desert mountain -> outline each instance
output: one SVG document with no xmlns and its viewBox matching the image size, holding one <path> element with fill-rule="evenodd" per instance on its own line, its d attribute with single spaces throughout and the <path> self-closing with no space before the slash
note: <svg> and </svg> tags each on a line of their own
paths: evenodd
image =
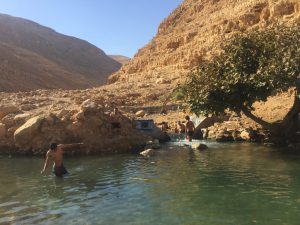
<svg viewBox="0 0 300 225">
<path fill-rule="evenodd" d="M 122 64 L 123 65 L 129 62 L 130 60 L 130 58 L 125 56 L 119 55 L 109 55 L 109 57 L 110 57 L 116 61 Z"/>
<path fill-rule="evenodd" d="M 221 44 L 234 33 L 269 26 L 276 22 L 291 23 L 299 16 L 300 8 L 300 0 L 185 0 L 172 14 L 161 23 L 157 34 L 150 43 L 140 50 L 130 62 L 125 65 L 116 73 L 110 77 L 111 84 L 91 89 L 79 90 L 41 90 L 19 93 L 0 93 L 0 149 L 16 148 L 16 140 L 29 145 L 29 149 L 41 145 L 48 144 L 53 137 L 61 143 L 67 143 L 71 141 L 83 142 L 98 149 L 103 149 L 114 152 L 110 146 L 122 149 L 126 140 L 135 142 L 139 139 L 132 132 L 132 123 L 128 124 L 131 130 L 122 130 L 123 134 L 119 136 L 112 133 L 107 112 L 117 105 L 125 113 L 136 118 L 136 111 L 143 108 L 149 116 L 157 121 L 176 121 L 184 116 L 187 112 L 174 104 L 164 117 L 156 112 L 170 95 L 175 86 L 185 78 L 189 70 L 218 51 Z M 7 76 L 18 72 L 17 68 L 24 68 L 30 70 L 23 79 L 13 81 L 21 88 L 24 82 L 33 83 L 32 74 L 33 69 L 40 69 L 35 75 L 35 82 L 45 85 L 45 79 L 39 74 L 48 75 L 47 79 L 57 80 L 53 74 L 58 71 L 60 80 L 62 76 L 67 80 L 71 74 L 80 83 L 87 79 L 80 73 L 69 72 L 64 68 L 84 68 L 92 63 L 87 60 L 83 60 L 82 56 L 99 55 L 100 50 L 90 46 L 85 42 L 72 38 L 63 36 L 56 39 L 54 31 L 45 28 L 40 35 L 32 35 L 39 25 L 34 25 L 30 22 L 16 19 L 21 23 L 20 28 L 24 32 L 20 33 L 7 29 L 5 34 L 0 30 L 0 40 L 10 32 L 10 37 L 1 42 L 1 71 L 11 71 L 7 74 L 0 72 L 2 86 L 4 81 L 17 76 Z M 293 103 L 291 99 L 292 93 L 285 93 L 272 99 L 266 103 L 258 103 L 254 111 L 269 121 L 278 121 L 287 112 Z M 236 118 L 236 122 L 230 121 L 228 129 L 216 128 L 222 130 L 240 130 L 241 125 L 245 128 L 254 127 L 248 120 L 244 121 Z M 33 38 L 25 42 L 18 35 L 22 35 Z M 66 47 L 70 40 L 77 40 L 71 47 Z M 22 28 L 31 24 L 33 31 Z M 6 23 L 2 22 L 1 29 L 6 28 Z M 78 62 L 77 67 L 73 66 L 72 62 Z M 128 143 L 129 149 L 135 143 Z M 70 79 L 63 83 L 68 86 Z M 17 20 L 6 16 L 7 20 Z M 9 81 L 6 85 L 13 83 Z M 65 48 L 65 52 L 60 51 Z"/>
<path fill-rule="evenodd" d="M 121 64 L 109 57 L 100 49 L 85 41 L 72 37 L 60 34 L 49 28 L 40 25 L 31 21 L 2 14 L 0 14 L 0 49 L 1 53 L 0 58 L 0 91 L 18 91 L 31 90 L 45 88 L 61 88 L 66 89 L 85 88 L 105 84 L 108 76 L 119 69 Z"/>
<path fill-rule="evenodd" d="M 291 22 L 300 15 L 300 0 L 184 0 L 182 4 L 175 9 L 158 27 L 157 35 L 153 38 L 151 42 L 139 50 L 133 59 L 109 78 L 110 83 L 117 83 L 114 88 L 120 88 L 123 84 L 125 89 L 133 92 L 140 93 L 140 99 L 149 100 L 161 99 L 163 95 L 167 95 L 178 82 L 186 77 L 186 75 L 191 69 L 210 57 L 219 50 L 219 46 L 229 37 L 235 33 L 258 29 L 269 26 L 278 21 L 285 23 Z"/>
</svg>

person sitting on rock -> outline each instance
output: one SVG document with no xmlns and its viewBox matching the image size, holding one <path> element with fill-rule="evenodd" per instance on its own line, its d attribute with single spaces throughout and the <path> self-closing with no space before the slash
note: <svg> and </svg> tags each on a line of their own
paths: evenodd
<svg viewBox="0 0 300 225">
<path fill-rule="evenodd" d="M 194 134 L 195 126 L 193 122 L 191 121 L 189 116 L 187 115 L 185 118 L 187 121 L 185 126 L 186 130 L 185 128 L 186 139 L 190 140 L 188 141 L 191 142 Z"/>
<path fill-rule="evenodd" d="M 64 151 L 69 149 L 73 149 L 82 145 L 83 145 L 83 143 L 65 144 L 61 144 L 51 143 L 50 145 L 50 149 L 48 150 L 46 154 L 46 158 L 43 169 L 41 172 L 42 176 L 44 174 L 49 164 L 50 160 L 54 161 L 53 162 L 53 167 L 54 171 L 53 172 L 56 176 L 61 177 L 66 174 L 68 173 L 66 169 L 63 164 L 63 155 Z"/>
</svg>

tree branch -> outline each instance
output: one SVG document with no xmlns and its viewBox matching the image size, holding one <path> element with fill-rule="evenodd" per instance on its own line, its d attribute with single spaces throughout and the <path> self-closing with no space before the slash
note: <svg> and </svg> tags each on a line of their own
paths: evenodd
<svg viewBox="0 0 300 225">
<path fill-rule="evenodd" d="M 272 125 L 271 123 L 267 122 L 262 119 L 258 117 L 253 114 L 252 113 L 248 108 L 244 106 L 242 109 L 242 111 L 244 114 L 255 122 L 259 124 L 265 128 L 270 129 L 270 128 Z"/>
</svg>

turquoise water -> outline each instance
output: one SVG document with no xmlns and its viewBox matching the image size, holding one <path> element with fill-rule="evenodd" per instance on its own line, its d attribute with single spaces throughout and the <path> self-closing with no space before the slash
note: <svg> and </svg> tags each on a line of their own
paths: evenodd
<svg viewBox="0 0 300 225">
<path fill-rule="evenodd" d="M 40 158 L 16 158 L 0 157 L 0 224 L 92 224 L 115 225 L 119 224 L 142 225 L 154 225 L 158 224 L 171 225 L 184 224 L 188 225 L 201 224 L 205 225 L 248 224 L 286 224 L 291 225 L 300 223 L 300 155 L 294 154 L 285 154 L 256 144 L 227 144 L 207 143 L 211 150 L 204 152 L 193 151 L 183 147 L 177 147 L 178 143 L 164 146 L 164 150 L 160 151 L 156 156 L 146 159 L 137 155 L 126 155 L 106 157 L 65 158 L 65 164 L 71 175 L 62 179 L 56 178 L 50 173 L 46 176 L 40 176 L 40 171 L 44 161 Z"/>
</svg>

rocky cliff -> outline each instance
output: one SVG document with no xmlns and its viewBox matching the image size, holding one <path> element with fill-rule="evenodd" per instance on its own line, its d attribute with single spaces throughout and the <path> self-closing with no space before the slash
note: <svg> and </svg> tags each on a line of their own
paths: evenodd
<svg viewBox="0 0 300 225">
<path fill-rule="evenodd" d="M 105 84 L 108 76 L 119 69 L 121 64 L 107 56 L 102 50 L 85 41 L 72 37 L 60 34 L 51 29 L 42 26 L 31 21 L 2 14 L 0 14 L 0 49 L 1 53 L 0 58 L 0 91 L 21 91 L 32 90 L 42 88 L 50 89 L 57 88 L 69 89 L 84 88 Z"/>
<path fill-rule="evenodd" d="M 235 33 L 253 29 L 259 29 L 272 24 L 278 21 L 285 22 L 289 22 L 299 17 L 300 9 L 300 0 L 186 0 L 177 8 L 160 24 L 157 34 L 150 43 L 138 51 L 134 58 L 117 72 L 109 78 L 111 83 L 128 83 L 129 87 L 133 82 L 135 87 L 143 87 L 136 91 L 142 94 L 142 98 L 153 97 L 153 93 L 157 93 L 161 96 L 168 93 L 172 88 L 178 82 L 194 67 L 198 65 L 203 61 L 211 57 L 211 55 L 218 51 L 220 44 L 229 37 Z M 117 89 L 121 85 L 116 85 Z"/>
<path fill-rule="evenodd" d="M 157 36 L 147 45 L 138 52 L 134 58 L 109 78 L 112 84 L 93 89 L 65 91 L 59 90 L 40 90 L 22 93 L 0 93 L 0 154 L 9 150 L 17 152 L 26 150 L 37 154 L 45 151 L 48 144 L 53 140 L 63 143 L 78 142 L 83 142 L 88 146 L 85 151 L 100 152 L 128 151 L 133 147 L 144 143 L 147 138 L 137 133 L 126 119 L 121 123 L 124 128 L 117 136 L 110 125 L 110 119 L 108 115 L 113 106 L 127 106 L 121 109 L 135 110 L 142 105 L 160 105 L 168 99 L 174 87 L 184 79 L 189 70 L 218 51 L 218 47 L 226 38 L 235 33 L 251 29 L 259 29 L 279 21 L 284 22 L 290 22 L 299 17 L 300 7 L 299 0 L 189 0 L 185 0 L 159 27 Z M 270 121 L 275 121 L 281 118 L 288 111 L 292 104 L 290 92 L 270 99 L 267 103 L 258 103 L 255 107 L 257 115 Z M 255 128 L 251 121 L 233 117 L 231 121 L 225 123 L 224 131 L 236 131 L 243 127 L 249 129 Z M 187 112 L 182 110 L 180 115 L 177 110 L 173 117 L 174 121 L 180 120 Z M 170 113 L 163 120 L 171 121 Z M 19 51 L 26 51 L 22 47 Z M 242 132 L 246 137 L 248 133 Z M 10 47 L 7 43 L 5 47 Z M 33 53 L 32 57 L 37 57 Z M 154 114 L 149 117 L 154 118 Z M 48 60 L 45 56 L 44 60 Z"/>
</svg>

